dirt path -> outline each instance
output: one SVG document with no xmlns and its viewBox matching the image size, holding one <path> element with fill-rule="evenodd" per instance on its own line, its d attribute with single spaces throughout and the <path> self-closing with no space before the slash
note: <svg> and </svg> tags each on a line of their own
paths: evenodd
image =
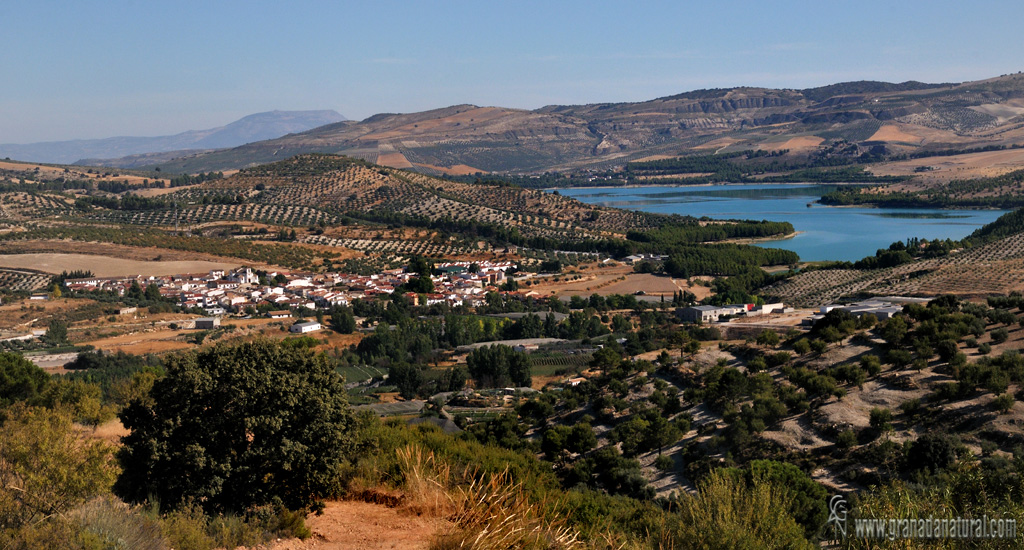
<svg viewBox="0 0 1024 550">
<path fill-rule="evenodd" d="M 432 536 L 443 524 L 442 520 L 418 516 L 401 509 L 389 508 L 383 505 L 354 501 L 328 502 L 323 515 L 308 518 L 307 523 L 314 535 L 304 541 L 296 539 L 283 540 L 271 545 L 269 550 L 423 550 L 427 549 Z"/>
</svg>

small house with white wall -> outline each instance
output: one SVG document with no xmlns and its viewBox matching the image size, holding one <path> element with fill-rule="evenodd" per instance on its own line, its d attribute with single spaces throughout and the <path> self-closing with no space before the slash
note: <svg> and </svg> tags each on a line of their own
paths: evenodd
<svg viewBox="0 0 1024 550">
<path fill-rule="evenodd" d="M 290 328 L 290 332 L 295 333 L 303 334 L 317 331 L 321 330 L 322 327 L 320 323 L 315 321 L 307 321 L 309 322 L 294 323 Z"/>
</svg>

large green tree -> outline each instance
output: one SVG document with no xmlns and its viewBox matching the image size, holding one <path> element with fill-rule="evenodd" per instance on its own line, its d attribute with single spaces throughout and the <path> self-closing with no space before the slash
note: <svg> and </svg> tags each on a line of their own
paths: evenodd
<svg viewBox="0 0 1024 550">
<path fill-rule="evenodd" d="M 171 510 L 193 499 L 210 512 L 235 511 L 278 502 L 292 509 L 320 509 L 323 497 L 335 491 L 350 442 L 351 415 L 341 378 L 323 355 L 263 340 L 232 346 L 223 344 L 213 348 L 176 356 L 167 361 L 165 377 L 154 384 L 150 402 L 134 401 L 119 415 L 130 432 L 119 455 L 123 470 L 114 490 L 126 500 L 138 502 L 154 497 Z"/>
<path fill-rule="evenodd" d="M 16 402 L 23 401 L 30 401 L 39 397 L 50 381 L 50 377 L 39 367 L 17 354 L 3 351 L 0 355 L 0 409 L 5 408 Z"/>
<path fill-rule="evenodd" d="M 481 388 L 492 387 L 505 387 L 511 385 L 519 387 L 528 387 L 531 383 L 530 362 L 525 353 L 515 351 L 511 347 L 501 344 L 497 344 L 479 348 L 471 352 L 467 357 L 467 364 L 470 374 Z"/>
<path fill-rule="evenodd" d="M 356 330 L 357 326 L 352 310 L 347 307 L 338 307 L 333 310 L 331 314 L 331 324 L 333 329 L 338 332 L 344 334 L 351 334 Z"/>
</svg>

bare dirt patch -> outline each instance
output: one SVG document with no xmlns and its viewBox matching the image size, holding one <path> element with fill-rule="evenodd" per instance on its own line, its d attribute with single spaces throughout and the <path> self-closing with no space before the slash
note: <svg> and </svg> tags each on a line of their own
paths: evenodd
<svg viewBox="0 0 1024 550">
<path fill-rule="evenodd" d="M 646 162 L 671 159 L 678 157 L 671 155 L 652 155 L 636 159 L 634 162 Z"/>
<path fill-rule="evenodd" d="M 633 273 L 632 268 L 626 267 L 586 270 L 569 276 L 561 275 L 559 281 L 545 279 L 527 288 L 542 294 L 554 294 L 560 297 L 577 295 L 581 296 L 621 294 L 634 294 L 641 291 L 646 295 L 670 297 L 680 290 L 693 292 L 700 300 L 710 295 L 712 291 L 708 287 L 688 284 L 686 280 L 648 274 Z M 574 275 L 579 275 L 581 279 L 571 280 Z"/>
<path fill-rule="evenodd" d="M 45 253 L 29 253 L 27 254 L 8 254 L 0 255 L 0 267 L 30 269 L 56 274 L 66 271 L 79 270 L 91 271 L 95 276 L 102 277 L 130 276 L 142 274 L 147 275 L 171 275 L 175 274 L 204 272 L 216 269 L 226 269 L 238 267 L 240 263 L 200 261 L 145 261 L 81 254 Z"/>
<path fill-rule="evenodd" d="M 776 428 L 763 432 L 762 436 L 766 439 L 773 441 L 787 448 L 805 450 L 814 449 L 827 446 L 832 443 L 821 438 L 814 429 L 805 415 L 783 420 Z"/>
<path fill-rule="evenodd" d="M 769 142 L 760 144 L 759 148 L 763 150 L 775 151 L 780 150 L 787 150 L 794 151 L 814 149 L 818 148 L 825 139 L 817 136 L 798 136 L 782 142 Z"/>
<path fill-rule="evenodd" d="M 923 140 L 920 136 L 914 135 L 903 131 L 899 126 L 888 124 L 879 128 L 872 136 L 868 138 L 868 141 L 876 141 L 897 142 L 915 144 L 920 144 Z"/>
<path fill-rule="evenodd" d="M 531 378 L 531 387 L 536 390 L 541 390 L 549 384 L 554 384 L 566 379 L 566 375 L 533 375 Z"/>
<path fill-rule="evenodd" d="M 328 502 L 322 515 L 308 517 L 307 524 L 314 535 L 305 541 L 294 539 L 283 540 L 270 545 L 270 550 L 383 550 L 426 550 L 433 536 L 446 524 L 442 519 L 416 515 L 400 508 L 390 508 L 384 505 L 353 501 Z"/>
<path fill-rule="evenodd" d="M 868 427 L 871 408 L 883 408 L 898 412 L 899 405 L 913 398 L 920 398 L 927 394 L 926 390 L 910 390 L 892 387 L 883 382 L 872 380 L 864 383 L 862 391 L 855 388 L 850 388 L 848 394 L 840 400 L 834 400 L 819 409 L 825 424 L 843 427 L 850 427 L 862 429 Z"/>
<path fill-rule="evenodd" d="M 337 333 L 332 330 L 325 330 L 317 334 L 316 338 L 327 341 L 318 349 L 345 348 L 352 345 L 357 345 L 363 339 L 364 334 L 360 333 L 344 334 Z"/>
</svg>

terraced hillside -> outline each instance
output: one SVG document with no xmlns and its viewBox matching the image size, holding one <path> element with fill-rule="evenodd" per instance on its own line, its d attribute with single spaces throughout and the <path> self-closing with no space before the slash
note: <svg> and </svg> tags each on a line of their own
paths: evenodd
<svg viewBox="0 0 1024 550">
<path fill-rule="evenodd" d="M 430 174 L 471 174 L 475 172 L 536 172 L 608 167 L 651 156 L 746 149 L 785 150 L 798 154 L 843 142 L 885 147 L 886 152 L 900 154 L 1024 143 L 1024 73 L 986 80 L 959 84 L 852 82 L 804 90 L 749 88 L 699 90 L 642 102 L 549 106 L 534 110 L 459 105 L 417 113 L 376 115 L 360 122 L 347 121 L 276 139 L 160 163 L 165 171 L 188 172 L 241 168 L 309 152 L 340 153 L 393 167 L 406 168 Z"/>
<path fill-rule="evenodd" d="M 979 246 L 956 252 L 945 257 L 920 260 L 889 268 L 870 270 L 845 269 L 813 271 L 795 276 L 763 290 L 768 295 L 775 296 L 798 306 L 814 306 L 862 295 L 927 295 L 954 294 L 968 298 L 982 298 L 986 296 L 1024 290 L 1024 234 L 1017 234 Z"/>
<path fill-rule="evenodd" d="M 305 155 L 288 160 L 242 171 L 232 177 L 168 194 L 164 198 L 180 205 L 179 210 L 165 209 L 155 212 L 103 211 L 90 215 L 98 219 L 117 219 L 124 222 L 169 225 L 176 215 L 182 222 L 197 224 L 210 221 L 247 220 L 271 224 L 297 225 L 334 224 L 344 216 L 384 221 L 401 219 L 471 221 L 514 229 L 527 237 L 545 237 L 574 240 L 622 234 L 629 230 L 653 227 L 657 216 L 637 212 L 590 206 L 575 200 L 537 190 L 450 182 L 411 172 L 384 168 L 358 160 L 335 156 Z M 213 197 L 228 204 L 205 204 Z"/>
<path fill-rule="evenodd" d="M 185 176 L 166 181 L 100 182 L 88 180 L 28 181 L 31 171 L 15 173 L 0 185 L 0 241 L 34 241 L 73 240 L 193 251 L 296 268 L 315 269 L 358 255 L 385 266 L 413 255 L 440 257 L 470 256 L 494 252 L 516 254 L 526 262 L 558 259 L 572 264 L 597 252 L 619 256 L 632 253 L 625 240 L 627 233 L 652 229 L 669 223 L 700 230 L 705 221 L 593 206 L 553 193 L 501 184 L 451 182 L 414 172 L 375 165 L 359 159 L 331 155 L 311 154 L 249 169 L 224 178 L 220 173 L 189 176 L 177 187 L 169 186 Z"/>
</svg>

